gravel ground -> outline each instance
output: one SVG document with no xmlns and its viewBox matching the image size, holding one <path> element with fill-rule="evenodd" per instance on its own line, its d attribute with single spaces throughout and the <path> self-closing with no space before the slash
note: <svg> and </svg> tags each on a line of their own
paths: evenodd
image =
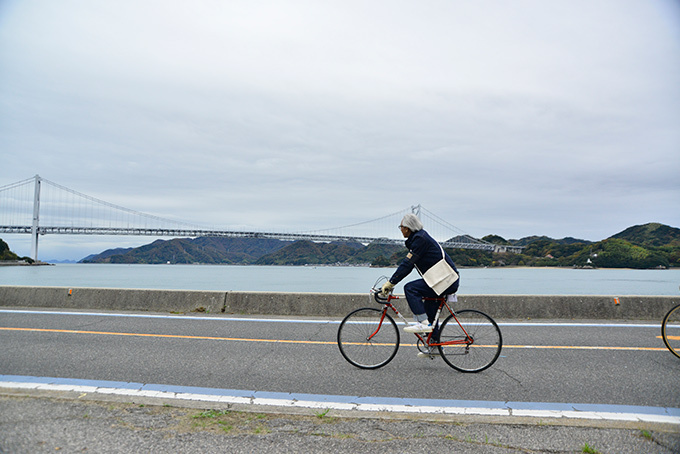
<svg viewBox="0 0 680 454">
<path fill-rule="evenodd" d="M 195 408 L 58 398 L 41 396 L 0 394 L 0 453 L 28 453 L 81 452 L 104 453 L 196 452 L 207 453 L 297 453 L 355 453 L 361 451 L 376 453 L 429 453 L 433 452 L 484 453 L 679 453 L 680 449 L 680 434 L 653 430 L 565 426 L 536 423 L 528 424 L 498 424 L 424 421 L 420 419 L 377 419 L 336 417 L 322 411 L 311 415 L 268 414 L 247 411 Z"/>
</svg>

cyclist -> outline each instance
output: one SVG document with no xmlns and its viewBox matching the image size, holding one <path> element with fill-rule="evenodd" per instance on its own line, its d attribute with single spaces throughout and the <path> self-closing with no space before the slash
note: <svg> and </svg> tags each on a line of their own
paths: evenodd
<svg viewBox="0 0 680 454">
<path fill-rule="evenodd" d="M 433 331 L 432 323 L 439 305 L 437 302 L 423 301 L 423 298 L 431 298 L 455 293 L 459 286 L 458 272 L 453 261 L 443 249 L 423 228 L 423 224 L 416 215 L 409 213 L 403 218 L 399 227 L 405 239 L 405 244 L 409 251 L 392 276 L 381 288 L 381 293 L 386 295 L 416 267 L 423 278 L 409 282 L 404 287 L 405 295 L 411 310 L 414 315 L 415 323 L 405 327 L 404 331 L 412 333 L 428 333 Z M 434 272 L 438 277 L 433 280 L 431 277 Z M 436 327 L 433 336 L 437 336 Z"/>
</svg>

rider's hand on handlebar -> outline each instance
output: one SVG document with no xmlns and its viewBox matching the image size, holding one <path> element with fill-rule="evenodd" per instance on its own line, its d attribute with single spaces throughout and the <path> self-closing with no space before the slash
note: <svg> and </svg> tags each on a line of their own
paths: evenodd
<svg viewBox="0 0 680 454">
<path fill-rule="evenodd" d="M 395 285 L 388 281 L 382 286 L 381 291 L 381 295 L 385 297 L 387 297 L 391 292 L 394 289 Z"/>
</svg>

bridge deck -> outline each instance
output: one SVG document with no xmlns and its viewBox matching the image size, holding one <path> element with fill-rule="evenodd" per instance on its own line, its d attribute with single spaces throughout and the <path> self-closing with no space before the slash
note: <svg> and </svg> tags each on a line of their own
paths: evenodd
<svg viewBox="0 0 680 454">
<path fill-rule="evenodd" d="M 84 235 L 120 235 L 143 236 L 180 237 L 216 237 L 276 239 L 287 241 L 307 240 L 317 242 L 352 242 L 366 244 L 374 243 L 381 244 L 403 244 L 403 239 L 380 238 L 353 236 L 327 235 L 304 233 L 276 233 L 272 232 L 213 230 L 185 229 L 125 228 L 89 227 L 59 227 L 39 226 L 38 235 L 53 234 Z M 484 250 L 499 252 L 521 252 L 522 247 L 497 245 L 486 243 L 462 242 L 447 241 L 441 243 L 444 247 L 464 249 Z M 32 226 L 0 226 L 0 233 L 32 234 Z"/>
</svg>

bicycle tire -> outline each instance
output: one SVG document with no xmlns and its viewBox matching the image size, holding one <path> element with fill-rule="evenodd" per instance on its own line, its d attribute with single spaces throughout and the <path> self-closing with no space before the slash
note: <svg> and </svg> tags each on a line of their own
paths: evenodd
<svg viewBox="0 0 680 454">
<path fill-rule="evenodd" d="M 351 364 L 362 369 L 376 369 L 386 365 L 394 358 L 399 347 L 400 336 L 396 324 L 391 316 L 385 313 L 383 318 L 383 311 L 375 308 L 360 308 L 347 315 L 340 324 L 337 335 L 337 343 L 343 357 Z"/>
<path fill-rule="evenodd" d="M 676 357 L 680 358 L 680 305 L 677 305 L 668 312 L 665 316 L 662 323 L 662 337 L 666 346 Z"/>
<path fill-rule="evenodd" d="M 454 342 L 459 341 L 464 343 L 449 345 L 438 345 L 441 356 L 448 365 L 458 371 L 466 373 L 474 373 L 483 371 L 495 363 L 499 356 L 502 348 L 502 336 L 499 327 L 491 317 L 481 311 L 465 309 L 456 312 L 456 318 L 452 315 L 446 318 L 441 327 L 438 343 Z M 468 335 L 472 342 L 464 342 Z"/>
</svg>

